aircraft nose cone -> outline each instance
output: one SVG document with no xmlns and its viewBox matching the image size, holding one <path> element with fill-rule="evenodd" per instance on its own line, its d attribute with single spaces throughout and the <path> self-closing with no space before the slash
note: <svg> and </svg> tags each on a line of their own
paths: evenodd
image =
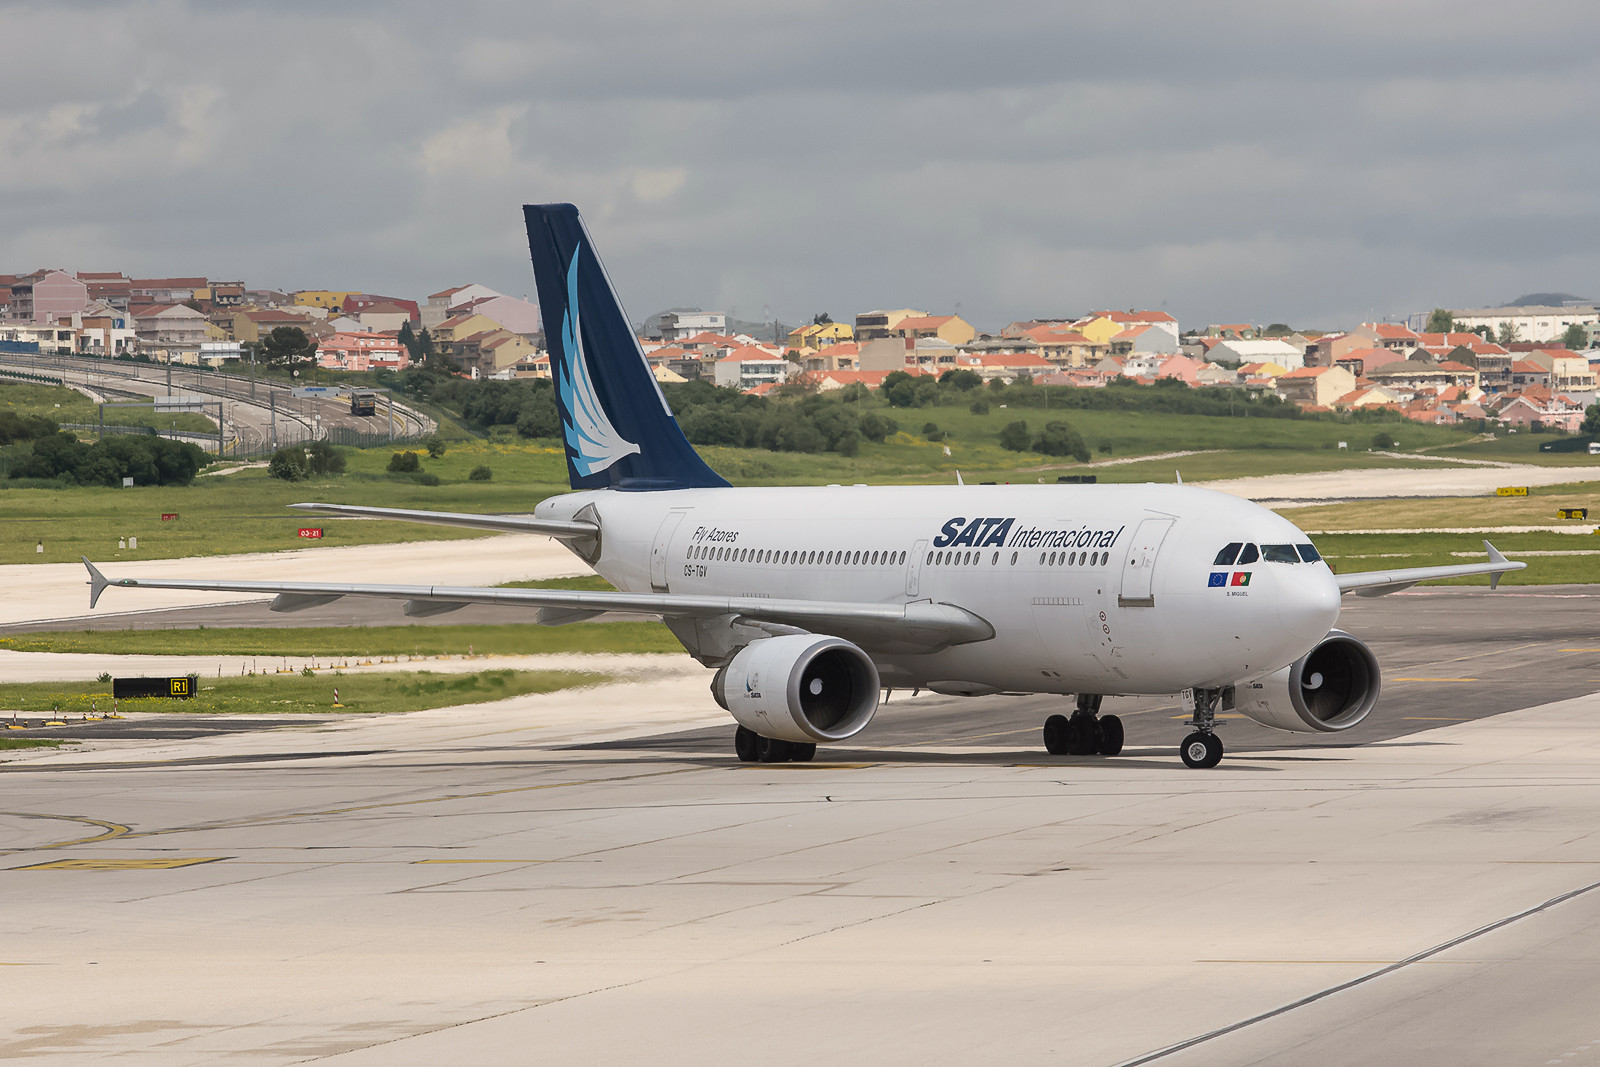
<svg viewBox="0 0 1600 1067">
<path fill-rule="evenodd" d="M 1286 636 L 1291 635 L 1298 641 L 1313 642 L 1323 637 L 1337 622 L 1340 605 L 1340 596 L 1336 580 L 1326 566 L 1307 567 L 1290 582 L 1285 582 L 1277 601 L 1279 622 Z"/>
</svg>

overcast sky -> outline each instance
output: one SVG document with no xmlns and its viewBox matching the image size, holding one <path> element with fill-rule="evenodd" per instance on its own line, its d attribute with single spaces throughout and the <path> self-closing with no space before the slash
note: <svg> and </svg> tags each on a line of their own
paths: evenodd
<svg viewBox="0 0 1600 1067">
<path fill-rule="evenodd" d="M 469 3 L 264 2 L 0 3 L 0 272 L 45 266 L 243 280 L 256 287 L 357 289 L 413 298 L 474 280 L 519 296 L 532 291 L 519 204 L 563 200 L 578 203 L 633 317 L 681 304 L 789 320 L 901 305 L 961 314 L 980 328 L 1103 307 L 1163 307 L 1188 326 L 1235 320 L 1329 327 L 1445 306 L 1498 303 L 1535 289 L 1600 296 L 1600 7 L 1584 0 L 1095 2 L 872 3 L 865 0 Z"/>
</svg>

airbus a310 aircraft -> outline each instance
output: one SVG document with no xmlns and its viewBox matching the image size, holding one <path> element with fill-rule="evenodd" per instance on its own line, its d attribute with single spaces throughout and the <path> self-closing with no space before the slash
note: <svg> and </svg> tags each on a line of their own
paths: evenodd
<svg viewBox="0 0 1600 1067">
<path fill-rule="evenodd" d="M 1188 767 L 1214 767 L 1224 754 L 1215 716 L 1233 710 L 1271 728 L 1304 732 L 1343 731 L 1366 719 L 1380 696 L 1380 667 L 1365 643 L 1335 628 L 1341 594 L 1382 595 L 1425 580 L 1521 569 L 1487 544 L 1487 563 L 1335 575 L 1295 524 L 1247 500 L 1183 485 L 850 486 L 735 489 L 708 467 L 685 439 L 663 398 L 575 206 L 559 204 L 523 208 L 561 418 L 572 493 L 540 501 L 531 517 L 442 513 L 316 503 L 292 505 L 312 511 L 552 536 L 618 588 L 613 592 L 421 586 L 106 578 L 88 561 L 92 608 L 107 586 L 275 593 L 272 610 L 295 611 L 352 596 L 402 599 L 407 616 L 428 616 L 479 603 L 535 608 L 538 624 L 559 625 L 615 612 L 659 615 L 696 660 L 715 670 L 711 693 L 737 722 L 734 749 L 743 761 L 811 760 L 818 744 L 845 741 L 868 727 L 886 689 L 928 689 L 944 694 L 1044 693 L 1076 696 L 1074 711 L 1045 721 L 1043 743 L 1052 754 L 1115 756 L 1124 745 L 1121 721 L 1100 711 L 1103 696 L 1181 693 L 1194 714 L 1178 752 Z"/>
</svg>

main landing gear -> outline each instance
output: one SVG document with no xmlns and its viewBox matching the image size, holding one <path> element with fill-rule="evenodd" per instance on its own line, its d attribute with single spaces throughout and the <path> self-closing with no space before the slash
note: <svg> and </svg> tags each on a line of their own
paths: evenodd
<svg viewBox="0 0 1600 1067">
<path fill-rule="evenodd" d="M 736 728 L 734 743 L 736 753 L 741 762 L 752 763 L 810 762 L 814 757 L 818 746 L 813 742 L 809 743 L 793 742 L 762 736 L 743 726 Z"/>
<path fill-rule="evenodd" d="M 1194 694 L 1195 705 L 1193 719 L 1188 723 L 1196 729 L 1184 739 L 1179 748 L 1180 757 L 1186 766 L 1196 769 L 1208 769 L 1217 766 L 1224 754 L 1224 747 L 1221 740 L 1215 733 L 1215 715 L 1221 699 L 1221 691 L 1213 689 L 1195 689 Z"/>
<path fill-rule="evenodd" d="M 1124 740 L 1124 730 L 1120 718 L 1115 715 L 1099 715 L 1102 696 L 1098 694 L 1078 694 L 1076 709 L 1070 718 L 1059 714 L 1050 716 L 1044 724 L 1043 733 L 1046 750 L 1053 755 L 1093 755 L 1116 756 L 1122 751 Z"/>
</svg>

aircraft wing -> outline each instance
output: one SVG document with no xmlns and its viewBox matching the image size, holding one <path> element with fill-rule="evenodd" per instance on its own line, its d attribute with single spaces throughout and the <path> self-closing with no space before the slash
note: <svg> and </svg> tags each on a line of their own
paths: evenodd
<svg viewBox="0 0 1600 1067">
<path fill-rule="evenodd" d="M 988 621 L 960 607 L 928 600 L 899 604 L 641 593 L 504 588 L 125 578 L 107 578 L 85 557 L 91 589 L 91 609 L 108 587 L 275 594 L 271 610 L 294 611 L 320 606 L 347 596 L 403 600 L 406 615 L 422 618 L 475 604 L 536 608 L 536 623 L 557 626 L 613 612 L 708 620 L 721 618 L 825 633 L 850 639 L 933 652 L 951 645 L 989 640 L 995 633 Z"/>
<path fill-rule="evenodd" d="M 542 519 L 531 516 L 440 512 L 320 503 L 295 503 L 288 506 L 299 510 L 337 515 L 384 519 L 496 531 L 544 534 L 561 538 L 580 538 L 597 536 L 599 524 L 578 520 L 570 521 Z"/>
<path fill-rule="evenodd" d="M 1490 588 L 1496 588 L 1501 574 L 1526 568 L 1526 563 L 1509 560 L 1485 539 L 1483 543 L 1489 558 L 1488 563 L 1413 568 L 1335 575 L 1341 592 L 1366 597 L 1376 597 L 1408 588 L 1420 582 L 1438 579 L 1486 574 L 1490 576 Z"/>
</svg>

